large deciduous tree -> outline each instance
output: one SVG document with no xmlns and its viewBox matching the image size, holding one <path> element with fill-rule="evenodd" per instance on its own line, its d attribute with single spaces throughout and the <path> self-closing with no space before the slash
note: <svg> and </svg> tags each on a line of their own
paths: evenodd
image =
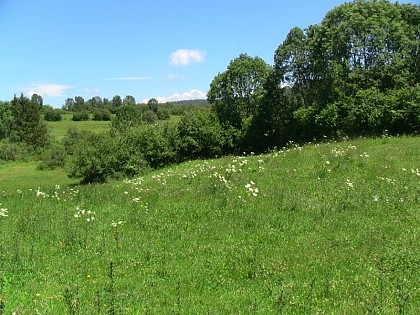
<svg viewBox="0 0 420 315">
<path fill-rule="evenodd" d="M 420 34 L 420 5 L 394 3 L 384 0 L 357 0 L 339 6 L 328 12 L 322 22 L 305 30 L 295 28 L 290 31 L 286 39 L 276 50 L 274 67 L 278 81 L 275 86 L 289 85 L 292 92 L 289 99 L 295 109 L 293 116 L 294 120 L 302 128 L 298 132 L 302 141 L 325 134 L 379 134 L 385 129 L 395 132 L 401 132 L 403 121 L 406 125 L 405 132 L 414 132 L 413 126 L 418 126 L 413 115 L 406 116 L 416 110 L 415 101 L 419 96 Z"/>
<path fill-rule="evenodd" d="M 245 54 L 241 54 L 239 57 L 232 60 L 228 66 L 226 71 L 217 75 L 211 83 L 207 97 L 222 126 L 238 130 L 242 130 L 248 120 L 256 114 L 258 106 L 264 91 L 264 83 L 270 72 L 270 66 L 265 63 L 261 58 L 257 57 L 253 58 Z"/>
<path fill-rule="evenodd" d="M 136 101 L 134 97 L 130 95 L 127 95 L 123 100 L 123 105 L 127 105 L 132 106 L 136 105 Z"/>
</svg>

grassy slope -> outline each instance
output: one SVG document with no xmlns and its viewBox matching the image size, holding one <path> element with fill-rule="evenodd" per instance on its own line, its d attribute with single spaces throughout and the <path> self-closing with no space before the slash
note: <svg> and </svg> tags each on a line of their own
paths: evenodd
<svg viewBox="0 0 420 315">
<path fill-rule="evenodd" d="M 163 314 L 183 313 L 194 314 L 316 314 L 417 313 L 420 309 L 420 199 L 420 138 L 393 138 L 333 143 L 297 148 L 255 157 L 232 157 L 209 161 L 190 162 L 128 182 L 112 182 L 102 186 L 70 187 L 53 188 L 58 180 L 38 193 L 26 189 L 18 193 L 18 181 L 2 194 L 1 204 L 10 211 L 8 217 L 0 217 L 0 276 L 3 280 L 2 293 L 7 315 L 19 308 L 29 313 L 112 313 L 135 314 L 140 313 Z M 76 219 L 77 207 L 86 211 Z"/>
</svg>

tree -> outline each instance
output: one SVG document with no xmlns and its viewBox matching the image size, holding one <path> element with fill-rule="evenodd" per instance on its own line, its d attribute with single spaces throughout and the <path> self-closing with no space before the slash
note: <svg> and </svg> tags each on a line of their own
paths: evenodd
<svg viewBox="0 0 420 315">
<path fill-rule="evenodd" d="M 37 94 L 33 94 L 31 97 L 31 101 L 36 104 L 38 104 L 38 106 L 42 108 L 43 104 L 43 100 L 42 96 L 41 96 Z"/>
<path fill-rule="evenodd" d="M 112 106 L 114 110 L 115 109 L 122 105 L 122 100 L 120 96 L 119 95 L 116 95 L 112 98 L 111 103 Z"/>
<path fill-rule="evenodd" d="M 293 109 L 293 122 L 295 133 L 299 140 L 306 141 L 322 135 L 341 135 L 346 132 L 353 135 L 381 133 L 383 129 L 394 130 L 401 130 L 404 115 L 402 108 L 413 110 L 416 98 L 415 89 L 406 89 L 419 83 L 420 45 L 420 5 L 392 3 L 385 0 L 357 0 L 339 6 L 328 12 L 320 24 L 310 26 L 304 31 L 298 28 L 291 29 L 285 41 L 276 50 L 274 67 L 278 86 L 289 85 L 291 90 L 287 108 Z M 408 126 L 416 125 L 411 114 Z M 406 92 L 396 93 L 403 88 Z M 392 104 L 398 100 L 401 105 Z"/>
<path fill-rule="evenodd" d="M 226 71 L 217 75 L 211 83 L 207 98 L 222 125 L 226 128 L 232 127 L 237 130 L 241 130 L 248 119 L 255 114 L 262 95 L 264 91 L 264 83 L 270 72 L 270 68 L 261 58 L 257 57 L 253 58 L 245 54 L 241 54 L 238 58 L 232 60 L 228 66 Z"/>
<path fill-rule="evenodd" d="M 130 95 L 127 95 L 123 100 L 123 105 L 132 105 L 132 106 L 136 105 L 136 101 L 134 97 Z"/>
<path fill-rule="evenodd" d="M 42 120 L 41 112 L 42 108 L 39 102 L 39 98 L 32 98 L 31 100 L 22 94 L 19 98 L 15 96 L 11 102 L 13 118 L 14 123 L 13 128 L 16 134 L 18 141 L 22 141 L 35 148 L 43 147 L 48 143 L 48 132 L 47 127 Z"/>
<path fill-rule="evenodd" d="M 10 102 L 0 102 L 0 140 L 3 139 L 11 137 L 13 125 L 13 120 L 12 107 Z"/>
<path fill-rule="evenodd" d="M 115 117 L 112 120 L 111 124 L 113 132 L 126 133 L 132 128 L 141 124 L 142 122 L 142 114 L 140 108 L 136 106 L 123 105 L 117 108 Z"/>
<path fill-rule="evenodd" d="M 150 110 L 156 113 L 157 113 L 158 109 L 158 107 L 159 103 L 157 99 L 153 98 L 149 99 L 148 103 L 147 103 Z"/>
<path fill-rule="evenodd" d="M 74 111 L 78 111 L 84 109 L 85 109 L 85 103 L 84 98 L 80 96 L 76 96 L 75 98 Z"/>
<path fill-rule="evenodd" d="M 87 104 L 88 109 L 95 109 L 102 108 L 103 106 L 103 102 L 102 98 L 98 96 L 94 96 L 86 102 Z"/>
<path fill-rule="evenodd" d="M 65 103 L 62 107 L 63 110 L 70 111 L 74 111 L 75 109 L 75 100 L 72 98 L 68 98 L 65 101 Z"/>
</svg>

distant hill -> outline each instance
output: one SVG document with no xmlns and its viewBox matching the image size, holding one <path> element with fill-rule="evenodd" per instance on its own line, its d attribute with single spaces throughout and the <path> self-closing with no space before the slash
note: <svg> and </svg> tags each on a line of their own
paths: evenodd
<svg viewBox="0 0 420 315">
<path fill-rule="evenodd" d="M 166 103 L 169 104 L 185 106 L 208 106 L 209 104 L 207 100 L 205 99 L 197 99 L 195 100 L 186 100 L 171 102 Z"/>
</svg>

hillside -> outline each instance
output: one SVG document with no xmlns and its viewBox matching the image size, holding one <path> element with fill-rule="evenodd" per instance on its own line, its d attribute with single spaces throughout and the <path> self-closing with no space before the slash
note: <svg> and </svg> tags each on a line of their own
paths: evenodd
<svg viewBox="0 0 420 315">
<path fill-rule="evenodd" d="M 0 297 L 3 304 L 0 314 L 9 314 L 18 310 L 22 313 L 75 314 L 322 314 L 416 314 L 420 309 L 420 199 L 420 138 L 416 137 L 384 138 L 295 146 L 264 155 L 234 156 L 214 160 L 189 162 L 127 181 L 111 181 L 104 185 L 68 186 L 55 182 L 30 189 L 20 189 L 19 183 L 25 180 L 24 176 L 3 190 L 0 208 Z"/>
</svg>

